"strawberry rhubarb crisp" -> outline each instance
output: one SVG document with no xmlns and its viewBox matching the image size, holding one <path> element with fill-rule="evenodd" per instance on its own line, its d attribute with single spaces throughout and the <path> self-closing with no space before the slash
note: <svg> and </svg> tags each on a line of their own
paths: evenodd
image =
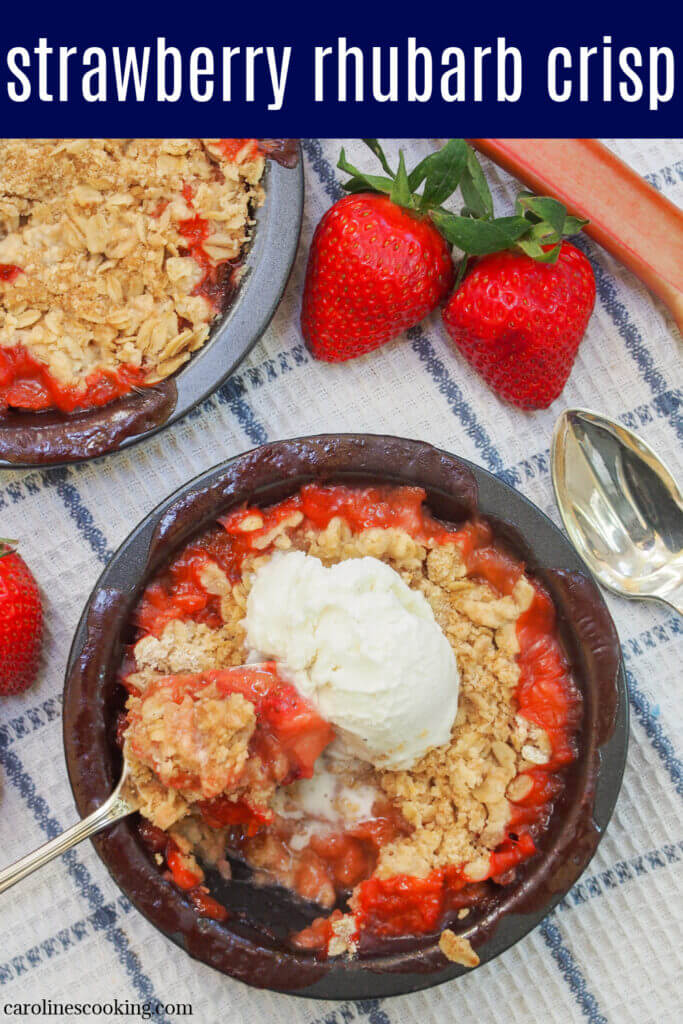
<svg viewBox="0 0 683 1024">
<path fill-rule="evenodd" d="M 0 141 L 0 409 L 58 409 L 64 412 L 103 405 L 139 386 L 151 385 L 174 373 L 206 342 L 213 321 L 228 305 L 240 277 L 240 258 L 249 239 L 254 208 L 262 201 L 263 154 L 256 140 L 235 139 L 8 139 Z"/>
<path fill-rule="evenodd" d="M 445 956 L 472 967 L 479 962 L 465 935 L 468 914 L 495 888 L 512 883 L 518 866 L 534 856 L 575 755 L 582 705 L 556 632 L 554 607 L 548 595 L 500 545 L 482 519 L 451 527 L 431 517 L 419 488 L 306 485 L 293 497 L 269 508 L 243 507 L 228 514 L 184 549 L 146 589 L 134 615 L 137 636 L 121 672 L 129 696 L 119 733 L 129 770 L 129 789 L 141 812 L 141 835 L 164 871 L 204 915 L 224 920 L 228 913 L 209 893 L 206 871 L 216 867 L 227 878 L 235 859 L 251 868 L 254 885 L 282 885 L 316 908 L 309 927 L 290 936 L 293 946 L 318 956 L 351 955 L 395 938 L 438 935 Z"/>
</svg>

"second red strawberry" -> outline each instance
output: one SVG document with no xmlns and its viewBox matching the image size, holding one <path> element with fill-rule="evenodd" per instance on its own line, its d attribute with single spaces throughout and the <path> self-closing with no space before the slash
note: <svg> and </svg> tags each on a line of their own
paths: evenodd
<svg viewBox="0 0 683 1024">
<path fill-rule="evenodd" d="M 570 373 L 595 302 L 595 279 L 588 259 L 571 244 L 562 241 L 557 261 L 552 264 L 538 262 L 522 253 L 507 251 L 486 256 L 476 262 L 443 310 L 444 324 L 457 347 L 490 386 L 503 398 L 523 409 L 545 409 L 560 395 Z"/>
</svg>

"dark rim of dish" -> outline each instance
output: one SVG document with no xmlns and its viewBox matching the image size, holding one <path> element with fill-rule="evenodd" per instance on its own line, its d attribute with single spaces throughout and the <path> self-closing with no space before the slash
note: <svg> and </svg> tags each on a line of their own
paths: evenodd
<svg viewBox="0 0 683 1024">
<path fill-rule="evenodd" d="M 522 867 L 516 880 L 454 930 L 470 939 L 484 964 L 532 930 L 569 890 L 589 862 L 611 817 L 623 777 L 628 735 L 628 700 L 618 638 L 600 591 L 582 561 L 553 523 L 522 495 L 480 467 L 421 442 L 380 435 L 341 434 L 274 442 L 237 456 L 195 478 L 160 504 L 129 536 L 103 572 L 81 618 L 70 653 L 64 695 L 64 740 L 69 777 L 80 814 L 91 813 L 110 793 L 120 770 L 120 754 L 113 737 L 116 714 L 123 704 L 116 678 L 131 613 L 145 583 L 171 556 L 226 509 L 246 501 L 269 505 L 296 491 L 305 481 L 410 484 L 425 487 L 429 508 L 440 519 L 457 523 L 477 511 L 492 523 L 496 534 L 525 561 L 528 571 L 543 582 L 555 601 L 562 640 L 585 701 L 579 757 L 568 773 L 565 790 L 542 842 L 542 852 Z M 324 999 L 374 998 L 415 991 L 467 973 L 464 967 L 447 962 L 437 947 L 438 936 L 397 941 L 364 958 L 317 960 L 310 954 L 292 951 L 283 936 L 315 915 L 281 890 L 257 889 L 238 876 L 230 884 L 209 873 L 211 889 L 233 914 L 224 924 L 198 917 L 177 889 L 164 879 L 139 839 L 134 820 L 127 819 L 93 841 L 111 875 L 137 908 L 161 931 L 192 956 L 236 978 L 259 987 Z"/>
<path fill-rule="evenodd" d="M 265 201 L 255 212 L 252 239 L 243 261 L 245 273 L 231 304 L 216 320 L 208 340 L 176 374 L 154 386 L 135 391 L 98 409 L 88 409 L 68 415 L 50 410 L 44 413 L 11 412 L 0 417 L 0 467 L 16 469 L 66 465 L 126 449 L 178 421 L 227 381 L 266 330 L 282 298 L 296 255 L 302 218 L 304 186 L 302 157 L 298 142 L 294 154 L 298 158 L 293 166 L 289 146 L 284 157 L 289 166 L 268 158 L 264 172 Z"/>
</svg>

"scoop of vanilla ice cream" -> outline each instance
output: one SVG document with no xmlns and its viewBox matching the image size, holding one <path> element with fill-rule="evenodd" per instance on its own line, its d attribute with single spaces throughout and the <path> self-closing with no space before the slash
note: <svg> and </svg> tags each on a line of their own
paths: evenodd
<svg viewBox="0 0 683 1024">
<path fill-rule="evenodd" d="M 280 663 L 282 672 L 336 729 L 348 752 L 381 768 L 396 770 L 411 767 L 428 749 L 448 742 L 457 711 L 459 676 L 454 653 L 423 594 L 410 588 L 390 566 L 372 557 L 350 559 L 326 568 L 317 558 L 298 552 L 277 552 L 256 572 L 247 602 L 246 629 L 249 648 Z"/>
</svg>

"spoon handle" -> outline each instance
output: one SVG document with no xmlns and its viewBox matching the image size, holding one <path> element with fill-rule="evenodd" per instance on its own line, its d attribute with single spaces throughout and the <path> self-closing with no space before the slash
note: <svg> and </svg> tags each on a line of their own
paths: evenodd
<svg viewBox="0 0 683 1024">
<path fill-rule="evenodd" d="M 85 839 L 133 812 L 133 808 L 120 796 L 120 786 L 101 807 L 73 826 L 0 872 L 0 894 L 31 873 L 67 851 Z"/>
<path fill-rule="evenodd" d="M 671 606 L 677 611 L 679 615 L 683 616 L 683 584 L 682 584 L 664 598 L 665 603 Z"/>
</svg>

